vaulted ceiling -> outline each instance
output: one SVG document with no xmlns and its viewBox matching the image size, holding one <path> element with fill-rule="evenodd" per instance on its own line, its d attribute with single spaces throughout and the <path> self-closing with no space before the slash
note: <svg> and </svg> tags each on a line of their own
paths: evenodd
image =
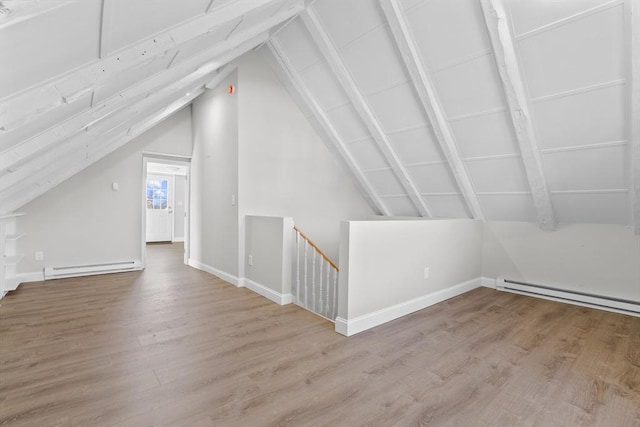
<svg viewBox="0 0 640 427">
<path fill-rule="evenodd" d="M 3 212 L 11 212 L 123 144 L 199 95 L 225 64 L 254 47 L 263 51 L 312 124 L 347 166 L 375 210 L 387 215 L 533 221 L 550 230 L 558 223 L 586 222 L 630 225 L 640 230 L 640 0 L 244 0 L 181 0 L 180 5 L 164 0 L 4 1 L 0 2 L 0 147 L 1 151 L 0 200 Z"/>
</svg>

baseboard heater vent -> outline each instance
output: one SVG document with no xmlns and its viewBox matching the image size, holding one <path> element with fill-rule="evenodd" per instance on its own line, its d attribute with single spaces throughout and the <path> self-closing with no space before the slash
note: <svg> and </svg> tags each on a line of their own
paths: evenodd
<svg viewBox="0 0 640 427">
<path fill-rule="evenodd" d="M 559 289 L 551 287 L 515 281 L 499 277 L 496 282 L 496 288 L 499 290 L 548 299 L 584 306 L 606 310 L 636 316 L 640 316 L 640 301 L 635 301 L 602 296 L 586 293 Z"/>
<path fill-rule="evenodd" d="M 134 271 L 143 269 L 140 261 L 126 261 L 124 262 L 111 263 L 61 267 L 46 267 L 44 270 L 44 276 L 45 280 L 64 278 L 86 276 L 122 272 Z"/>
</svg>

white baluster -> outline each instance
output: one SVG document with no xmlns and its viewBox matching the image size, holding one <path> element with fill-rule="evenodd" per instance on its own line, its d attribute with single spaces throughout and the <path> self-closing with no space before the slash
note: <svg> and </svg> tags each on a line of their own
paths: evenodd
<svg viewBox="0 0 640 427">
<path fill-rule="evenodd" d="M 330 317 L 330 303 L 331 299 L 330 290 L 330 283 L 331 265 L 327 262 L 327 267 L 326 278 L 327 276 L 326 285 L 326 292 L 327 296 L 326 301 L 326 305 L 325 312 L 327 317 Z M 333 297 L 335 300 L 335 295 Z"/>
<path fill-rule="evenodd" d="M 296 237 L 295 235 L 296 241 L 296 303 L 300 305 L 300 233 L 295 229 Z"/>
<path fill-rule="evenodd" d="M 334 269 L 333 286 L 334 299 L 333 302 L 333 313 L 332 320 L 335 320 L 337 316 L 337 303 L 336 305 L 337 299 L 337 287 L 338 271 Z"/>
<path fill-rule="evenodd" d="M 308 249 L 309 245 L 305 238 L 304 262 L 304 282 L 305 294 L 304 298 L 305 304 L 304 302 L 304 307 L 308 307 L 308 261 L 307 263 L 308 257 Z"/>
<path fill-rule="evenodd" d="M 316 256 L 317 252 L 314 247 L 312 258 L 312 311 L 316 311 L 316 305 L 317 301 L 316 300 L 315 279 Z"/>
<path fill-rule="evenodd" d="M 321 255 L 319 262 L 319 310 L 320 314 L 323 314 L 323 283 L 322 268 L 324 260 L 324 259 Z"/>
</svg>

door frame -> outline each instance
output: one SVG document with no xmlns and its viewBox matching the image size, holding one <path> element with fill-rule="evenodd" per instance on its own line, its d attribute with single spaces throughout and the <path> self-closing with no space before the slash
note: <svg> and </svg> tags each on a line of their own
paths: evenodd
<svg viewBox="0 0 640 427">
<path fill-rule="evenodd" d="M 162 179 L 166 179 L 168 182 L 168 194 L 169 196 L 167 200 L 168 207 L 171 211 L 170 216 L 170 236 L 168 241 L 172 243 L 174 242 L 175 234 L 175 225 L 176 219 L 174 214 L 175 212 L 175 186 L 176 176 L 175 174 L 161 173 L 157 173 L 151 172 L 147 171 L 145 178 L 148 182 L 149 176 L 156 177 L 162 177 Z M 146 230 L 146 223 L 145 226 L 145 243 L 149 243 L 148 238 L 148 230 Z M 148 222 L 149 213 L 147 208 L 145 218 Z M 161 241 L 166 242 L 166 239 Z M 166 163 L 160 163 L 164 165 Z M 153 163 L 158 163 L 154 161 Z"/>
<path fill-rule="evenodd" d="M 141 226 L 140 241 L 140 252 L 143 269 L 146 265 L 146 191 L 147 163 L 159 163 L 171 165 L 172 164 L 186 166 L 187 168 L 185 195 L 185 207 L 184 252 L 183 263 L 187 266 L 190 252 L 190 227 L 191 199 L 190 195 L 191 169 L 191 157 L 153 152 L 143 152 L 142 159 L 143 166 L 142 168 L 140 201 L 141 211 L 140 221 Z M 174 224 L 172 220 L 172 238 L 173 234 Z M 173 196 L 175 204 L 175 193 Z M 175 174 L 173 179 L 175 180 Z"/>
</svg>

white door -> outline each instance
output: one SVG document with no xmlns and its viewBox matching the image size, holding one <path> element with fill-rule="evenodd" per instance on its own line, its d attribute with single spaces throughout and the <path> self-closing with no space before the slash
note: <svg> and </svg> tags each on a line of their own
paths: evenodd
<svg viewBox="0 0 640 427">
<path fill-rule="evenodd" d="M 148 174 L 146 182 L 146 242 L 153 242 L 172 241 L 173 211 L 172 205 L 173 201 L 173 176 L 169 175 L 152 174 Z"/>
</svg>

